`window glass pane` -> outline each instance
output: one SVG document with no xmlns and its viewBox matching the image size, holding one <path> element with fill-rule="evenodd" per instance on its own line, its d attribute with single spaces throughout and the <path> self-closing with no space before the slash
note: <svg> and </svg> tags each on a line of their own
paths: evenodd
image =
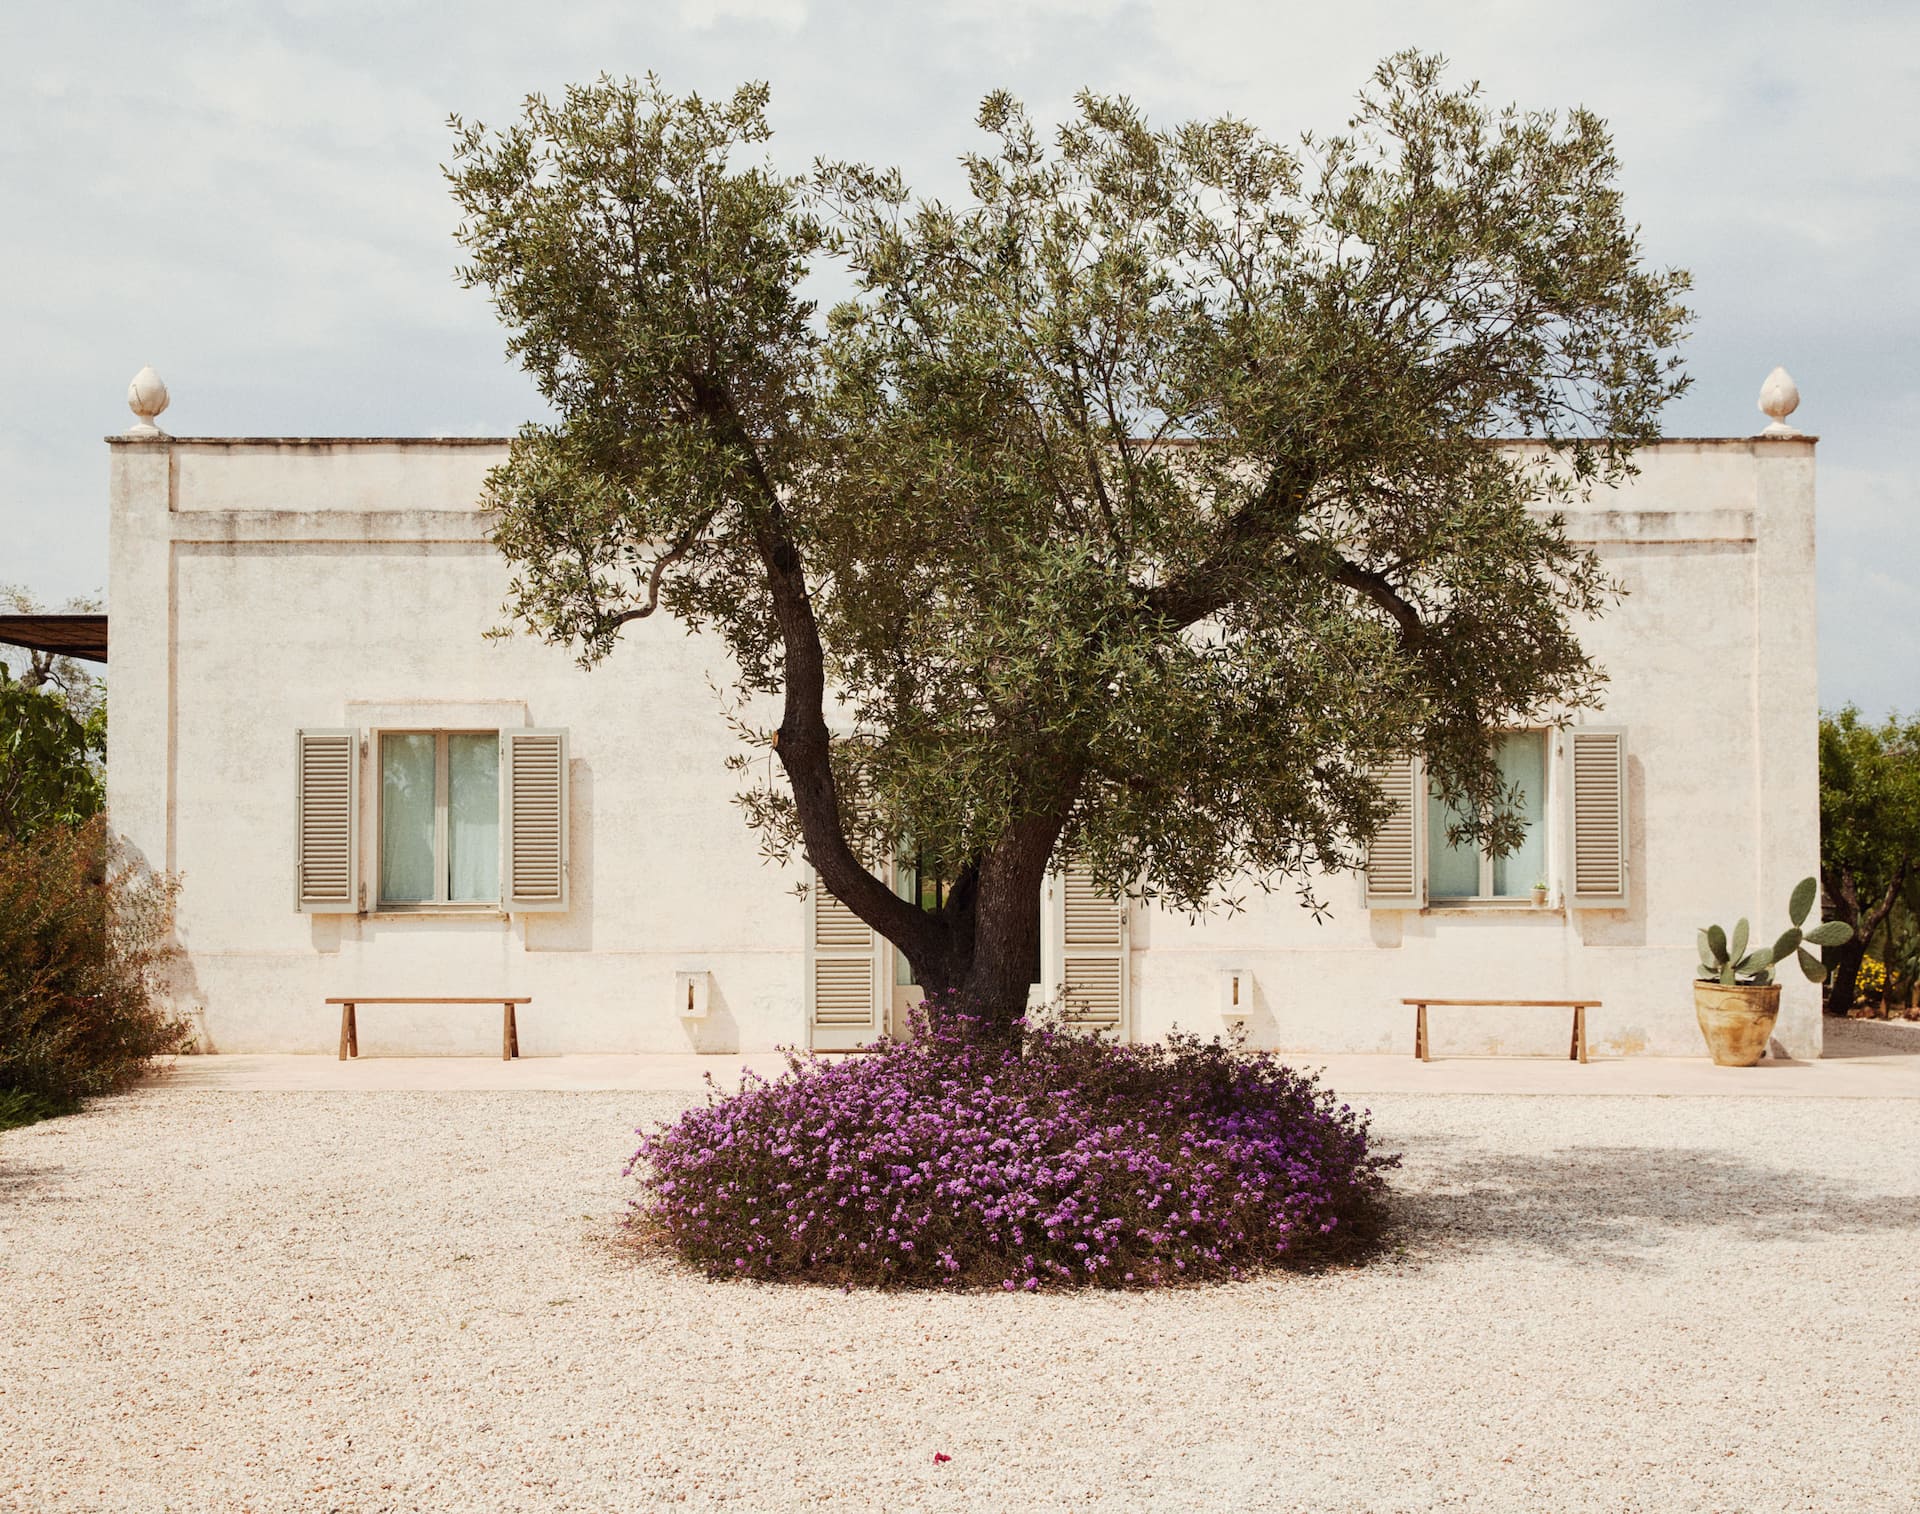
<svg viewBox="0 0 1920 1514">
<path fill-rule="evenodd" d="M 1544 731 L 1509 733 L 1503 740 L 1498 755 L 1503 782 L 1524 790 L 1524 799 L 1520 807 L 1528 828 L 1525 842 L 1507 856 L 1493 858 L 1494 895 L 1502 897 L 1526 896 L 1536 881 L 1546 878 L 1546 831 L 1543 823 L 1546 785 L 1546 743 Z"/>
<path fill-rule="evenodd" d="M 431 733 L 388 733 L 381 736 L 380 873 L 380 898 L 389 902 L 418 902 L 434 900 L 435 738 Z"/>
<path fill-rule="evenodd" d="M 1441 800 L 1436 786 L 1430 794 L 1427 810 L 1428 822 L 1428 893 L 1430 899 L 1471 898 L 1480 892 L 1480 851 L 1469 837 L 1457 845 L 1449 845 L 1448 828 L 1458 822 L 1459 812 Z"/>
<path fill-rule="evenodd" d="M 902 899 L 913 900 L 918 891 L 918 874 L 917 859 L 911 856 L 903 856 L 896 860 L 895 892 Z M 895 965 L 895 983 L 901 986 L 911 985 L 913 975 L 911 965 L 904 953 L 895 948 L 893 954 Z"/>
<path fill-rule="evenodd" d="M 946 882 L 926 867 L 923 854 L 917 851 L 897 857 L 895 868 L 895 893 L 902 899 L 916 901 L 923 910 L 936 911 L 944 907 L 946 900 Z M 895 949 L 896 983 L 908 986 L 912 981 L 912 969 L 905 954 Z"/>
<path fill-rule="evenodd" d="M 452 734 L 448 736 L 448 834 L 449 900 L 460 902 L 491 902 L 499 899 L 500 817 L 497 734 L 480 734 Z"/>
</svg>

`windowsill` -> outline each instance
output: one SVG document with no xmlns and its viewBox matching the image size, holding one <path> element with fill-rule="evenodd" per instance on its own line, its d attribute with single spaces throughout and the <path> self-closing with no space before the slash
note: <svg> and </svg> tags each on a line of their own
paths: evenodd
<svg viewBox="0 0 1920 1514">
<path fill-rule="evenodd" d="M 1502 899 L 1464 900 L 1443 901 L 1424 906 L 1420 912 L 1424 915 L 1451 917 L 1469 917 L 1518 916 L 1565 919 L 1568 912 L 1563 902 L 1535 907 L 1530 899 Z"/>
<path fill-rule="evenodd" d="M 424 903 L 420 904 L 383 904 L 364 913 L 363 918 L 375 920 L 392 920 L 429 917 L 479 919 L 505 921 L 508 917 L 507 911 L 497 904 Z"/>
</svg>

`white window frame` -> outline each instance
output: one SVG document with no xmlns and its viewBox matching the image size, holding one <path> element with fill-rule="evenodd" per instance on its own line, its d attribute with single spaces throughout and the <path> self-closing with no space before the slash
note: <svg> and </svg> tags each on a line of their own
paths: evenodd
<svg viewBox="0 0 1920 1514">
<path fill-rule="evenodd" d="M 428 912 L 494 914 L 503 912 L 505 807 L 496 767 L 496 801 L 501 855 L 496 862 L 496 896 L 490 900 L 451 900 L 448 896 L 450 822 L 448 812 L 450 790 L 448 737 L 458 735 L 488 737 L 499 743 L 501 730 L 469 727 L 407 727 L 389 726 L 372 731 L 373 842 L 372 893 L 375 911 L 384 914 Z M 384 739 L 389 736 L 415 736 L 428 735 L 435 737 L 434 789 L 434 898 L 427 900 L 389 900 L 383 895 L 384 853 Z"/>
<path fill-rule="evenodd" d="M 1495 895 L 1492 890 L 1495 860 L 1484 844 L 1477 844 L 1479 892 L 1472 895 L 1438 895 L 1431 888 L 1433 857 L 1431 834 L 1433 797 L 1430 783 L 1423 780 L 1419 791 L 1422 807 L 1420 830 L 1423 850 L 1421 886 L 1425 907 L 1435 909 L 1493 909 L 1531 908 L 1531 887 L 1517 895 Z M 1544 868 L 1549 888 L 1549 903 L 1553 902 L 1553 880 L 1559 852 L 1559 838 L 1553 822 L 1561 795 L 1555 753 L 1556 727 L 1520 727 L 1500 730 L 1499 736 L 1534 734 L 1542 740 L 1545 792 L 1540 796 L 1539 824 L 1544 842 Z"/>
</svg>

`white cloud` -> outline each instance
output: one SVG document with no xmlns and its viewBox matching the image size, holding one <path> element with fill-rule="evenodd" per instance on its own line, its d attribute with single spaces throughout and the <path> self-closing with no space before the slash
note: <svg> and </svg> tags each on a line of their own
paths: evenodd
<svg viewBox="0 0 1920 1514">
<path fill-rule="evenodd" d="M 730 20 L 771 24 L 789 31 L 796 30 L 806 22 L 808 9 L 805 0 L 679 0 L 678 15 L 682 25 L 695 30 L 707 30 Z"/>
<path fill-rule="evenodd" d="M 753 77 L 771 81 L 778 156 L 798 168 L 820 154 L 899 163 L 924 190 L 952 195 L 980 95 L 1004 84 L 1053 119 L 1082 85 L 1131 94 L 1156 121 L 1232 111 L 1281 136 L 1339 127 L 1377 59 L 1409 44 L 1444 52 L 1495 101 L 1591 106 L 1614 124 L 1629 204 L 1653 257 L 1695 269 L 1700 325 L 1690 355 L 1698 386 L 1669 419 L 1676 433 L 1748 432 L 1760 423 L 1752 399 L 1767 369 L 1786 362 L 1806 395 L 1800 421 L 1820 433 L 1825 697 L 1920 708 L 1920 645 L 1910 583 L 1920 583 L 1920 394 L 1907 355 L 1920 346 L 1920 284 L 1909 272 L 1920 217 L 1920 8 L 1831 7 L 1816 17 L 1786 0 L 1697 7 L 1643 0 L 1594 9 L 1469 0 L 1445 6 L 1366 0 L 1319 8 L 1260 0 L 863 0 L 584 1 L 559 8 L 476 0 L 456 10 L 411 0 L 186 0 L 101 21 L 93 6 L 14 7 L 0 24 L 0 324 L 9 352 L 0 377 L 0 579 L 25 579 L 51 600 L 97 588 L 104 575 L 104 431 L 123 429 L 126 378 L 152 360 L 176 395 L 168 420 L 181 432 L 506 432 L 537 407 L 529 385 L 500 361 L 501 337 L 483 298 L 454 287 L 453 211 L 441 178 L 448 112 L 502 122 L 526 95 L 597 75 L 658 71 L 671 87 L 716 92 Z"/>
</svg>

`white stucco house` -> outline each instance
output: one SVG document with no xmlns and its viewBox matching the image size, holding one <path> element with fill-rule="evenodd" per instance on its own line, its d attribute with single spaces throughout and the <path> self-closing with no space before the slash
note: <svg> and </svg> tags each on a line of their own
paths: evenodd
<svg viewBox="0 0 1920 1514">
<path fill-rule="evenodd" d="M 895 953 L 821 891 L 797 897 L 804 869 L 767 866 L 729 799 L 731 739 L 707 683 L 727 681 L 723 648 L 662 618 L 631 629 L 620 652 L 592 674 L 532 639 L 485 640 L 505 598 L 508 567 L 491 546 L 481 490 L 505 442 L 446 438 L 183 438 L 157 429 L 165 389 L 136 382 L 134 430 L 110 439 L 112 698 L 108 784 L 111 822 L 153 866 L 181 874 L 179 1000 L 218 1052 L 334 1051 L 340 995 L 527 996 L 518 1029 L 523 1052 L 761 1050 L 788 1043 L 842 1048 L 887 1033 L 911 993 Z M 1818 865 L 1813 439 L 1784 423 L 1797 398 L 1777 374 L 1765 402 L 1774 422 L 1756 437 L 1667 440 L 1642 452 L 1638 478 L 1571 511 L 1570 535 L 1595 549 L 1628 596 L 1585 637 L 1611 678 L 1605 708 L 1564 729 L 1511 733 L 1508 769 L 1531 796 L 1527 846 L 1504 860 L 1453 847 L 1414 763 L 1395 774 L 1405 804 L 1367 872 L 1324 880 L 1332 918 L 1317 923 L 1286 894 L 1250 891 L 1244 913 L 1189 919 L 1096 897 L 1071 875 L 1050 890 L 1042 978 L 1123 1037 L 1153 1038 L 1176 1026 L 1212 1034 L 1239 1018 L 1253 1044 L 1307 1052 L 1413 1050 L 1412 997 L 1600 999 L 1587 1024 L 1596 1054 L 1701 1054 L 1690 994 L 1698 924 L 1747 914 L 1778 930 L 1791 886 Z M 482 1052 L 500 1045 L 484 1005 L 390 1006 L 361 1020 L 368 1052 Z M 1435 1050 L 1568 1052 L 1566 1018 L 1517 1008 L 1435 1013 Z M 1796 1057 L 1820 1052 L 1818 991 L 1788 977 L 1776 1039 Z"/>
</svg>

